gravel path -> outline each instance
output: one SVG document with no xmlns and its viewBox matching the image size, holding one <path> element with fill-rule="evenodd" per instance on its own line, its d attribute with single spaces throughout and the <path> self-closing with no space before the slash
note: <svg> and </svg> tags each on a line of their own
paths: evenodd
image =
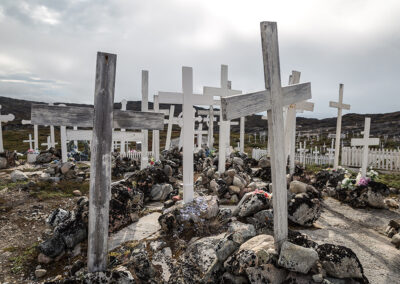
<svg viewBox="0 0 400 284">
<path fill-rule="evenodd" d="M 398 250 L 390 243 L 390 239 L 383 234 L 386 227 L 391 219 L 400 219 L 400 215 L 399 211 L 392 211 L 381 209 L 354 209 L 347 205 L 343 204 L 336 200 L 331 198 L 326 198 L 324 208 L 321 217 L 317 220 L 317 225 L 322 227 L 322 229 L 317 229 L 299 230 L 306 234 L 319 243 L 331 243 L 348 247 L 352 249 L 357 255 L 363 265 L 365 274 L 371 283 L 376 284 L 389 284 L 400 283 L 400 250 Z"/>
</svg>

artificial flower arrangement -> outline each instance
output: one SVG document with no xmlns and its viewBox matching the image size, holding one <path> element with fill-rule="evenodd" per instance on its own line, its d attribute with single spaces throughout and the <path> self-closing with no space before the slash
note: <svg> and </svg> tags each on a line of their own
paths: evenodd
<svg viewBox="0 0 400 284">
<path fill-rule="evenodd" d="M 341 188 L 346 189 L 354 190 L 357 186 L 368 186 L 369 182 L 371 181 L 375 181 L 377 178 L 379 174 L 371 168 L 368 169 L 370 170 L 366 173 L 366 177 L 363 177 L 360 171 L 355 179 L 351 179 L 351 174 L 347 173 L 346 172 L 345 177 L 342 181 L 341 184 Z"/>
<path fill-rule="evenodd" d="M 27 154 L 39 154 L 39 151 L 33 149 L 29 149 L 27 152 Z"/>
<path fill-rule="evenodd" d="M 263 195 L 267 198 L 270 199 L 271 197 L 271 196 L 268 192 L 258 189 L 257 189 L 252 193 L 255 194 L 259 194 Z"/>
</svg>

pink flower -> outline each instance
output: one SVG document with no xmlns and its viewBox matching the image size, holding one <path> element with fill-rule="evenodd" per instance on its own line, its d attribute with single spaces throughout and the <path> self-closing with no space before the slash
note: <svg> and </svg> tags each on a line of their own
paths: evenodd
<svg viewBox="0 0 400 284">
<path fill-rule="evenodd" d="M 270 198 L 270 197 L 269 193 L 259 189 L 257 189 L 252 193 L 255 194 L 263 194 L 266 198 Z"/>
</svg>

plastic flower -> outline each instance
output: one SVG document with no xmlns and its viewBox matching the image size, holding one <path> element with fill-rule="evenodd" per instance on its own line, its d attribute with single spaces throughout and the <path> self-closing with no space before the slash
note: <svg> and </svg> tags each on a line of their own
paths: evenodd
<svg viewBox="0 0 400 284">
<path fill-rule="evenodd" d="M 265 196 L 266 198 L 270 198 L 270 194 L 269 193 L 259 189 L 257 189 L 252 193 L 255 194 L 261 194 Z"/>
<path fill-rule="evenodd" d="M 357 184 L 359 186 L 367 186 L 370 180 L 368 177 L 361 177 Z"/>
</svg>

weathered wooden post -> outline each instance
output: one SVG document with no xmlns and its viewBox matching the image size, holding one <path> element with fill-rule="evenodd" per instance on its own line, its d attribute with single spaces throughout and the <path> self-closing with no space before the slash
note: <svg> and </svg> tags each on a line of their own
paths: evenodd
<svg viewBox="0 0 400 284">
<path fill-rule="evenodd" d="M 239 143 L 240 148 L 240 152 L 244 153 L 244 144 L 245 128 L 245 117 L 241 117 L 240 120 L 240 145 Z"/>
<path fill-rule="evenodd" d="M 89 202 L 88 263 L 88 268 L 89 272 L 103 271 L 107 269 L 108 239 L 109 211 L 109 205 L 111 190 L 111 163 L 112 141 L 113 115 L 114 92 L 115 88 L 116 61 L 117 57 L 115 54 L 99 53 L 97 55 L 94 103 L 93 130 L 91 153 L 90 188 L 89 193 L 90 197 Z"/>
<path fill-rule="evenodd" d="M 337 169 L 339 165 L 339 161 L 340 143 L 341 134 L 342 114 L 342 109 L 350 110 L 350 105 L 348 104 L 343 104 L 343 91 L 344 85 L 340 83 L 339 88 L 339 100 L 338 102 L 334 102 L 330 101 L 329 104 L 330 107 L 339 109 L 338 110 L 337 121 L 336 133 L 335 148 L 334 165 L 334 169 Z"/>
<path fill-rule="evenodd" d="M 147 112 L 148 110 L 148 93 L 149 75 L 147 70 L 142 70 L 142 87 L 141 91 L 142 91 L 141 111 L 143 112 Z M 142 130 L 143 135 L 143 139 L 141 147 L 141 169 L 147 168 L 148 164 L 148 130 Z"/>
<path fill-rule="evenodd" d="M 370 132 L 370 130 L 371 118 L 367 117 L 365 119 L 364 134 L 363 132 L 364 137 L 362 138 L 355 138 L 351 139 L 351 145 L 354 146 L 363 146 L 362 158 L 361 171 L 362 176 L 365 177 L 366 175 L 368 164 L 368 158 L 369 146 L 374 145 L 379 145 L 380 139 L 378 138 L 369 138 Z"/>
<path fill-rule="evenodd" d="M 120 144 L 121 142 L 120 153 L 123 154 L 126 152 L 126 143 L 125 139 L 121 139 Z M 121 109 L 122 111 L 126 111 L 127 109 L 127 100 L 123 99 L 121 102 Z M 121 132 L 125 132 L 126 130 L 124 129 L 120 129 Z M 123 136 L 122 138 L 124 138 Z"/>
</svg>

